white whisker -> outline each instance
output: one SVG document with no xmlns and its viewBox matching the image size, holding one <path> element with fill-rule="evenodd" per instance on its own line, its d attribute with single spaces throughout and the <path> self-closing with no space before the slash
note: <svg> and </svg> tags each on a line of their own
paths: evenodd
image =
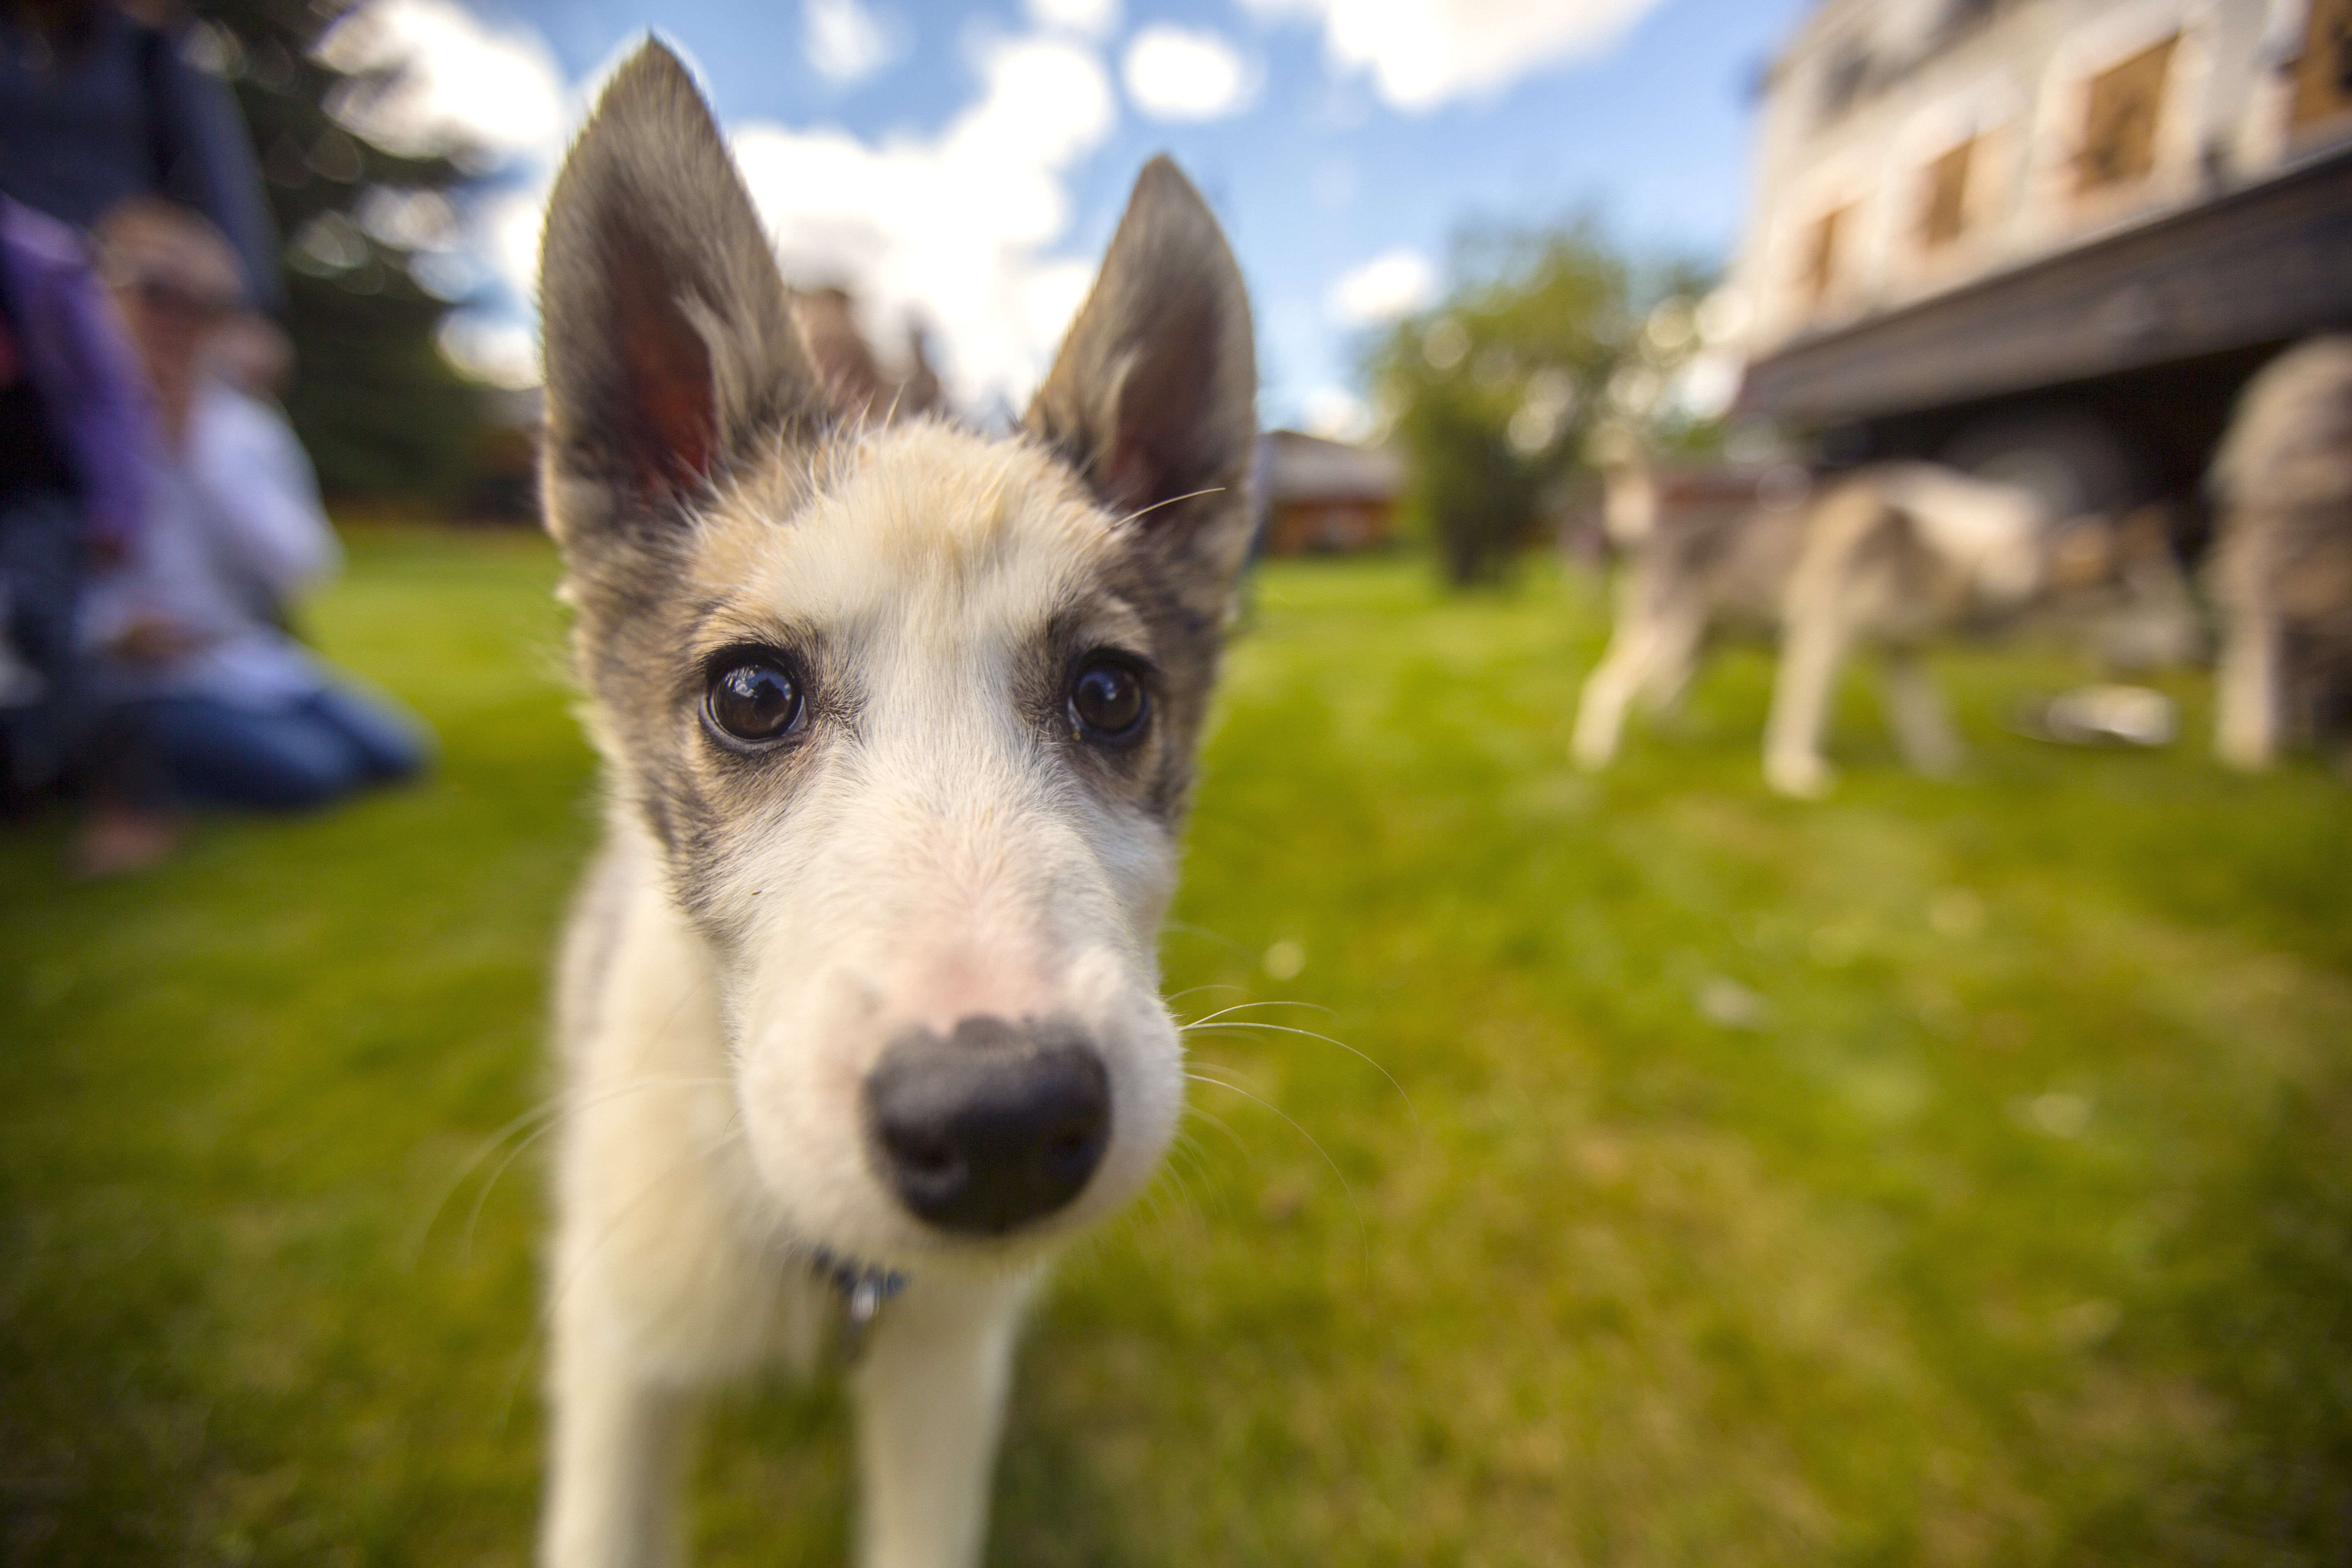
<svg viewBox="0 0 2352 1568">
<path fill-rule="evenodd" d="M 1186 1110 L 1188 1116 L 1197 1118 L 1225 1134 L 1234 1144 L 1253 1169 L 1256 1168 L 1255 1155 L 1240 1134 L 1221 1118 L 1196 1104 L 1188 1103 Z"/>
<path fill-rule="evenodd" d="M 1190 500 L 1224 492 L 1225 486 L 1209 488 L 1165 499 L 1140 509 L 1116 521 L 1113 525 L 1114 529 L 1125 526 L 1155 510 Z"/>
<path fill-rule="evenodd" d="M 593 1106 L 644 1088 L 697 1084 L 729 1085 L 730 1079 L 703 1078 L 639 1079 L 582 1101 L 566 1093 L 551 1097 L 516 1116 L 491 1133 L 462 1164 L 430 1207 L 406 1250 L 411 1272 L 420 1266 L 433 1229 L 441 1215 L 468 1179 L 497 1153 L 507 1141 L 528 1128 L 531 1129 L 516 1152 L 540 1138 L 567 1112 Z M 511 1152 L 488 1180 L 493 1187 L 514 1158 Z M 478 1201 L 474 1213 L 478 1217 L 480 1206 Z"/>
<path fill-rule="evenodd" d="M 1164 998 L 1165 1002 L 1171 1004 L 1192 995 L 1204 992 L 1220 990 L 1241 991 L 1244 987 L 1228 984 L 1213 983 L 1189 988 L 1181 992 L 1175 993 Z"/>
<path fill-rule="evenodd" d="M 470 1212 L 460 1247 L 460 1264 L 470 1264 L 473 1243 L 479 1217 L 491 1193 L 504 1174 L 526 1152 L 557 1125 L 563 1114 L 587 1110 L 645 1089 L 667 1087 L 734 1087 L 731 1079 L 715 1077 L 681 1077 L 656 1079 L 637 1079 L 607 1089 L 582 1102 L 559 1105 L 554 1113 L 516 1143 L 484 1184 Z"/>
<path fill-rule="evenodd" d="M 1187 1076 L 1212 1086 L 1224 1089 L 1252 1100 L 1284 1121 L 1302 1136 L 1329 1165 L 1347 1196 L 1358 1227 L 1367 1289 L 1370 1283 L 1369 1233 L 1360 1205 L 1341 1168 L 1331 1155 L 1306 1128 L 1270 1101 L 1231 1084 L 1187 1072 Z"/>
<path fill-rule="evenodd" d="M 518 1354 L 517 1366 L 500 1409 L 497 1429 L 503 1431 L 510 1416 L 528 1363 L 573 1285 L 619 1229 L 622 1222 L 656 1191 L 701 1160 L 716 1157 L 741 1137 L 740 1108 L 714 1140 L 691 1150 L 652 1177 L 635 1195 L 610 1214 L 602 1233 L 594 1239 L 549 1294 L 537 1321 Z"/>
<path fill-rule="evenodd" d="M 1332 1016 L 1337 1016 L 1333 1009 L 1324 1005 L 1298 1000 L 1274 999 L 1239 1003 L 1179 1026 L 1186 1029 L 1196 1028 L 1220 1018 L 1237 1013 L 1264 1008 L 1291 1007 L 1318 1012 Z"/>
<path fill-rule="evenodd" d="M 1185 1026 L 1184 1032 L 1201 1031 L 1213 1033 L 1230 1030 L 1255 1030 L 1290 1034 L 1328 1043 L 1360 1058 L 1381 1074 L 1397 1092 L 1406 1106 L 1419 1139 L 1425 1144 L 1426 1135 L 1411 1098 L 1392 1073 L 1370 1056 L 1345 1042 L 1325 1035 L 1287 1026 L 1251 1021 L 1237 1021 Z"/>
</svg>

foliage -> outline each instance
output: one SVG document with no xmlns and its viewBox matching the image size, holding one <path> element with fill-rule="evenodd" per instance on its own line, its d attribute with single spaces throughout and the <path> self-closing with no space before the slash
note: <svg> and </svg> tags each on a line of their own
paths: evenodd
<svg viewBox="0 0 2352 1568">
<path fill-rule="evenodd" d="M 470 176 L 456 154 L 398 155 L 347 130 L 335 111 L 364 101 L 389 83 L 385 72 L 345 73 L 316 57 L 315 44 L 351 5 L 351 0 L 195 0 L 194 9 L 209 26 L 203 43 L 230 81 L 259 157 L 270 208 L 285 244 L 296 376 L 284 399 L 287 411 L 331 497 L 448 500 L 472 476 L 488 436 L 478 387 L 457 374 L 438 351 L 434 334 L 451 304 L 418 278 L 418 259 L 446 241 L 456 222 L 450 197 Z"/>
<path fill-rule="evenodd" d="M 2352 1556 L 2352 890 L 2343 788 L 2308 767 L 2242 780 L 2202 753 L 2066 752 L 2008 734 L 1993 716 L 2077 672 L 2024 653 L 1963 652 L 1939 661 L 1979 755 L 1960 783 L 1906 775 L 1854 688 L 1840 726 L 1841 794 L 1816 807 L 1770 798 L 1756 775 L 1768 668 L 1737 652 L 1700 682 L 1675 737 L 1638 739 L 1603 781 L 1570 769 L 1560 725 L 1605 630 L 1592 599 L 1444 600 L 1402 563 L 1269 568 L 1252 635 L 1234 651 L 1165 966 L 1185 1016 L 1258 1003 L 1192 1035 L 1195 1111 L 1167 1181 L 1129 1219 L 1076 1250 L 1045 1293 L 1018 1376 L 991 1563 L 1160 1564 L 2321 1564 Z M 562 688 L 551 557 L 535 539 L 361 534 L 350 580 L 314 618 L 326 649 L 422 708 L 446 746 L 438 779 L 321 819 L 208 824 L 185 858 L 135 886 L 61 885 L 57 821 L 0 838 L 0 1531 L 12 1563 L 488 1563 L 525 1558 L 538 1495 L 542 1122 L 547 955 L 600 806 Z M 698 1563 L 844 1562 L 851 1434 L 835 1385 L 720 1400 L 695 1481 Z M 2209 717 L 2201 677 L 2172 681 L 2194 735 Z"/>
<path fill-rule="evenodd" d="M 1550 228 L 1471 230 L 1457 242 L 1454 288 L 1444 301 L 1399 323 L 1369 347 L 1364 366 L 1376 405 L 1387 415 L 1409 460 L 1406 509 L 1432 535 L 1448 580 L 1460 586 L 1494 580 L 1505 572 L 1545 505 L 1579 465 L 1586 438 L 1603 418 L 1651 420 L 1671 373 L 1694 343 L 1692 300 L 1706 284 L 1704 271 L 1687 261 L 1637 262 L 1590 218 Z"/>
</svg>

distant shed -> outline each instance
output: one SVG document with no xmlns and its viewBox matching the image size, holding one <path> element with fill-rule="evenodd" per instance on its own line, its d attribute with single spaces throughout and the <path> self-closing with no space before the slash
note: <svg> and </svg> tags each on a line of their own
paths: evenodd
<svg viewBox="0 0 2352 1568">
<path fill-rule="evenodd" d="M 1387 450 L 1339 443 L 1291 430 L 1276 430 L 1265 436 L 1260 452 L 1265 515 L 1263 552 L 1269 555 L 1349 553 L 1384 548 L 1392 542 L 1396 502 L 1403 478 L 1401 461 Z"/>
</svg>

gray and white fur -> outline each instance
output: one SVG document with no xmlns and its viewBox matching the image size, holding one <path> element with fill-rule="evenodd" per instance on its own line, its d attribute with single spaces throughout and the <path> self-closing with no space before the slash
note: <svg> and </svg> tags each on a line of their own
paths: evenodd
<svg viewBox="0 0 2352 1568">
<path fill-rule="evenodd" d="M 1171 891 L 1226 605 L 1249 539 L 1255 375 L 1250 318 L 1240 274 L 1205 205 L 1166 159 L 1145 168 L 1095 287 L 1017 434 L 991 439 L 930 418 L 878 425 L 832 412 L 754 211 L 702 100 L 673 55 L 649 43 L 615 75 L 556 182 L 542 248 L 548 525 L 561 545 L 585 715 L 609 787 L 606 836 L 566 938 L 557 1012 L 564 1088 L 551 1289 L 552 1457 L 541 1550 L 550 1568 L 616 1568 L 675 1561 L 681 1459 L 698 1393 L 777 1361 L 809 1363 L 839 1304 L 825 1275 L 901 1281 L 852 1372 L 861 1477 L 857 1555 L 870 1568 L 957 1568 L 981 1557 L 994 1450 L 1020 1311 L 1058 1246 L 1123 1205 L 1155 1174 L 1181 1109 L 1181 1041 L 1158 990 L 1155 936 Z M 1090 720 L 1139 693 L 1141 720 L 1115 734 Z"/>
<path fill-rule="evenodd" d="M 2314 339 L 2275 358 L 2244 389 L 2209 478 L 2220 515 L 2209 583 L 2223 625 L 2218 679 L 2216 750 L 2223 763 L 2247 771 L 2267 769 L 2288 742 L 2322 741 L 2332 721 L 2340 726 L 2352 688 L 2352 335 Z"/>
<path fill-rule="evenodd" d="M 1629 710 L 1637 698 L 1668 710 L 1687 691 L 1712 637 L 1731 628 L 1778 636 L 1780 650 L 1764 747 L 1765 778 L 1778 792 L 1808 798 L 1826 792 L 1834 776 L 1822 752 L 1839 668 L 1858 646 L 1879 654 L 1889 718 L 1909 761 L 1924 773 L 1945 773 L 1958 763 L 1962 748 L 1919 656 L 1923 647 L 1976 612 L 2015 607 L 2033 595 L 2044 577 L 2045 510 L 2029 491 L 1922 462 L 1885 462 L 1823 483 L 1807 500 L 1780 510 L 1722 506 L 1661 512 L 1638 452 L 1611 454 L 1603 477 L 1623 500 L 1612 510 L 1612 530 L 1627 537 L 1631 557 L 1620 574 L 1612 641 L 1581 692 L 1570 751 L 1580 766 L 1597 771 L 1614 760 Z"/>
</svg>

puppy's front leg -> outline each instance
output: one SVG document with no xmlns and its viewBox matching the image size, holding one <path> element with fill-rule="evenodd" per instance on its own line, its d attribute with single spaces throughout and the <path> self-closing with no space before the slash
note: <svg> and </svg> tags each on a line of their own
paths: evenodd
<svg viewBox="0 0 2352 1568">
<path fill-rule="evenodd" d="M 1016 1329 L 1030 1287 L 1026 1279 L 964 1283 L 920 1279 L 885 1309 L 856 1378 L 862 1478 L 861 1563 L 864 1568 L 971 1568 L 979 1563 L 985 1541 L 990 1490 Z"/>
<path fill-rule="evenodd" d="M 689 1413 L 688 1394 L 647 1380 L 594 1331 L 593 1302 L 584 1300 L 560 1304 L 553 1331 L 551 1475 L 541 1552 L 542 1568 L 666 1568 L 678 1559 L 677 1510 Z"/>
</svg>

